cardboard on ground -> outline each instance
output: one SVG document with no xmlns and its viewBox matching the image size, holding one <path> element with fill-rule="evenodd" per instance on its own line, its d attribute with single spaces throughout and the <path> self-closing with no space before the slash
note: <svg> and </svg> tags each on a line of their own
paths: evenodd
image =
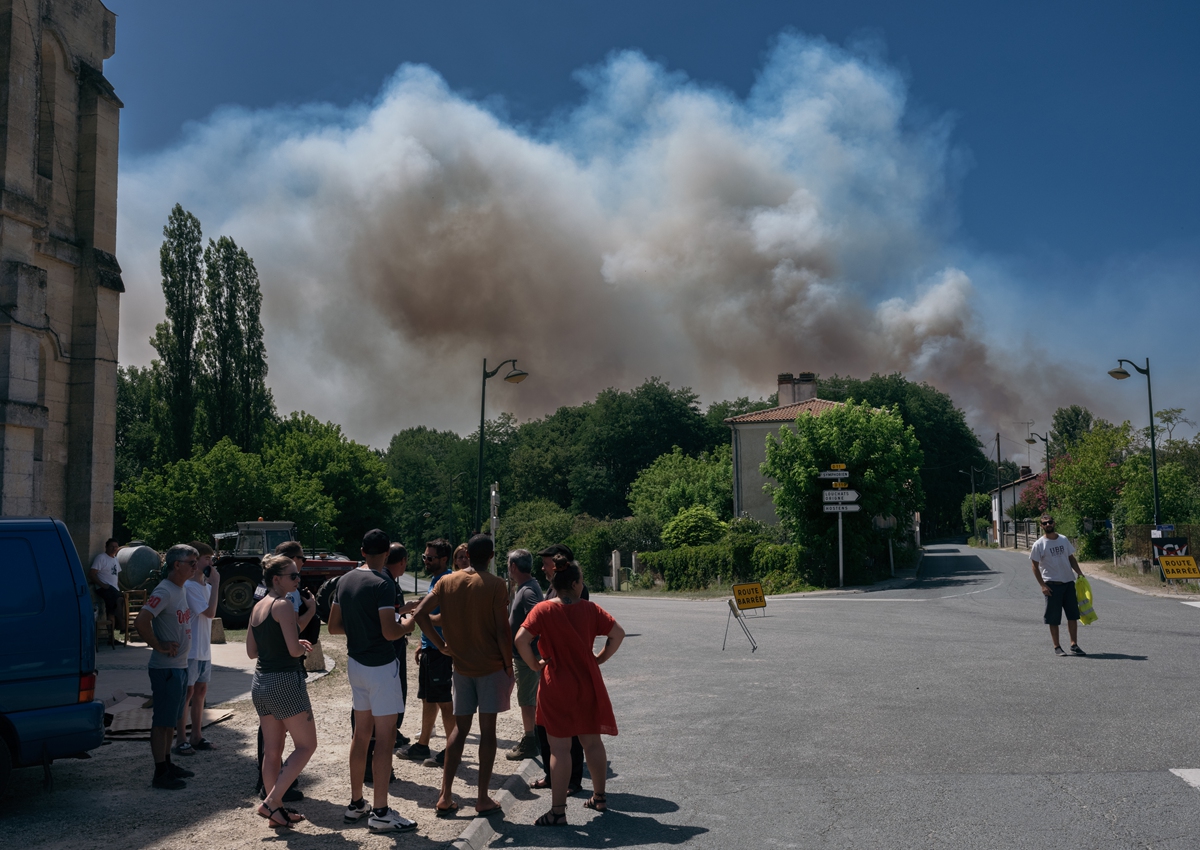
<svg viewBox="0 0 1200 850">
<path fill-rule="evenodd" d="M 766 608 L 766 602 L 761 583 L 757 582 L 734 584 L 732 588 L 735 601 L 739 610 Z"/>
<path fill-rule="evenodd" d="M 1192 556 L 1164 556 L 1159 556 L 1159 562 L 1165 578 L 1170 579 L 1184 579 L 1195 578 L 1200 579 L 1200 570 Z"/>
</svg>

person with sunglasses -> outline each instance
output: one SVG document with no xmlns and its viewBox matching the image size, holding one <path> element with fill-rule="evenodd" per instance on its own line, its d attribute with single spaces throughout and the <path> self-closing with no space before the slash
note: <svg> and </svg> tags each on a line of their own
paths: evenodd
<svg viewBox="0 0 1200 850">
<path fill-rule="evenodd" d="M 429 746 L 438 715 L 442 716 L 444 732 L 448 741 L 455 724 L 452 702 L 452 659 L 438 651 L 426 634 L 422 633 L 420 644 L 415 654 L 418 665 L 418 699 L 422 701 L 421 729 L 418 739 L 404 752 L 407 758 L 423 762 L 426 766 L 441 768 L 444 763 L 444 750 L 434 755 Z M 448 540 L 438 538 L 427 543 L 423 557 L 424 568 L 430 576 L 426 593 L 431 593 L 439 580 L 451 573 L 450 557 L 453 550 Z M 440 636 L 440 609 L 434 609 L 432 613 L 436 630 Z"/>
<path fill-rule="evenodd" d="M 194 776 L 193 772 L 170 762 L 170 750 L 177 723 L 183 712 L 188 676 L 188 656 L 191 640 L 191 612 L 183 585 L 192 577 L 199 558 L 197 550 L 187 544 L 178 544 L 169 548 L 164 557 L 163 579 L 151 592 L 135 620 L 135 629 L 152 651 L 148 664 L 154 708 L 150 742 L 156 770 L 151 784 L 158 789 L 179 790 L 187 786 L 182 780 Z"/>
<path fill-rule="evenodd" d="M 246 638 L 247 656 L 257 661 L 251 689 L 251 697 L 260 721 L 263 743 L 262 780 L 267 793 L 257 812 L 274 829 L 290 829 L 305 816 L 283 806 L 283 796 L 315 752 L 317 744 L 315 721 L 306 687 L 303 658 L 312 645 L 299 637 L 299 627 L 295 609 L 287 597 L 299 583 L 300 573 L 292 559 L 280 554 L 264 557 L 263 573 L 269 592 L 251 611 Z M 282 757 L 287 734 L 292 736 L 294 750 L 285 762 Z"/>
<path fill-rule="evenodd" d="M 1030 554 L 1033 573 L 1046 600 L 1044 623 L 1048 625 L 1056 655 L 1064 657 L 1067 653 L 1060 645 L 1060 626 L 1064 610 L 1067 616 L 1070 641 L 1070 654 L 1077 656 L 1087 656 L 1077 643 L 1079 611 L 1075 587 L 1075 577 L 1084 575 L 1075 557 L 1075 548 L 1068 539 L 1055 531 L 1055 521 L 1050 515 L 1043 515 L 1039 520 L 1044 534 L 1033 544 Z"/>
</svg>

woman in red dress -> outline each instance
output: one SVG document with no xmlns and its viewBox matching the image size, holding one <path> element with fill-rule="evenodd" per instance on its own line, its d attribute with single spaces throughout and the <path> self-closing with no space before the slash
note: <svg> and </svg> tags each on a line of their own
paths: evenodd
<svg viewBox="0 0 1200 850">
<path fill-rule="evenodd" d="M 617 651 L 626 633 L 619 624 L 602 608 L 580 597 L 583 586 L 578 565 L 559 555 L 554 558 L 557 569 L 552 581 L 558 596 L 535 605 L 515 637 L 516 648 L 530 668 L 541 670 L 535 721 L 546 728 L 551 750 L 550 760 L 552 808 L 534 823 L 540 826 L 562 826 L 567 824 L 565 811 L 571 765 L 571 737 L 579 736 L 593 783 L 593 795 L 584 805 L 601 812 L 606 811 L 605 783 L 608 759 L 600 735 L 618 735 L 615 718 L 599 667 Z M 606 634 L 607 640 L 601 652 L 593 653 L 595 637 Z M 536 652 L 532 646 L 535 638 L 539 641 Z"/>
</svg>

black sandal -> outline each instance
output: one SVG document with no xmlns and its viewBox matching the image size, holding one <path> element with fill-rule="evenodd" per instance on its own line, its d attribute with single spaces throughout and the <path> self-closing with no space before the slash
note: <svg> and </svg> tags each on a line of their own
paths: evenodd
<svg viewBox="0 0 1200 850">
<path fill-rule="evenodd" d="M 268 821 L 271 828 L 276 830 L 285 829 L 294 829 L 294 823 L 286 810 L 282 806 L 278 808 L 269 809 Z M 282 823 L 276 822 L 274 819 L 275 814 L 281 814 L 286 822 Z"/>
<path fill-rule="evenodd" d="M 567 826 L 566 805 L 561 806 L 553 806 L 533 823 L 537 826 Z M 562 809 L 562 813 L 556 813 L 554 809 Z"/>
<path fill-rule="evenodd" d="M 606 799 L 606 795 L 602 793 L 594 793 L 584 804 L 584 808 L 592 809 L 602 813 L 607 811 Z"/>
<path fill-rule="evenodd" d="M 307 819 L 304 815 L 297 810 L 289 807 L 281 806 L 277 809 L 271 809 L 264 801 L 255 812 L 262 818 L 270 820 L 274 812 L 283 811 L 289 822 L 293 824 L 303 821 Z M 265 808 L 266 813 L 262 812 Z"/>
</svg>

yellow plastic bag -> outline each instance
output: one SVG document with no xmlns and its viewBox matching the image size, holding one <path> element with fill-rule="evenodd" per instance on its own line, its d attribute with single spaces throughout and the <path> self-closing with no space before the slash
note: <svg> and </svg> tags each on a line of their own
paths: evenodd
<svg viewBox="0 0 1200 850">
<path fill-rule="evenodd" d="M 1081 623 L 1087 625 L 1095 622 L 1098 618 L 1093 605 L 1093 595 L 1089 580 L 1081 574 L 1075 581 L 1075 587 Z"/>
</svg>

